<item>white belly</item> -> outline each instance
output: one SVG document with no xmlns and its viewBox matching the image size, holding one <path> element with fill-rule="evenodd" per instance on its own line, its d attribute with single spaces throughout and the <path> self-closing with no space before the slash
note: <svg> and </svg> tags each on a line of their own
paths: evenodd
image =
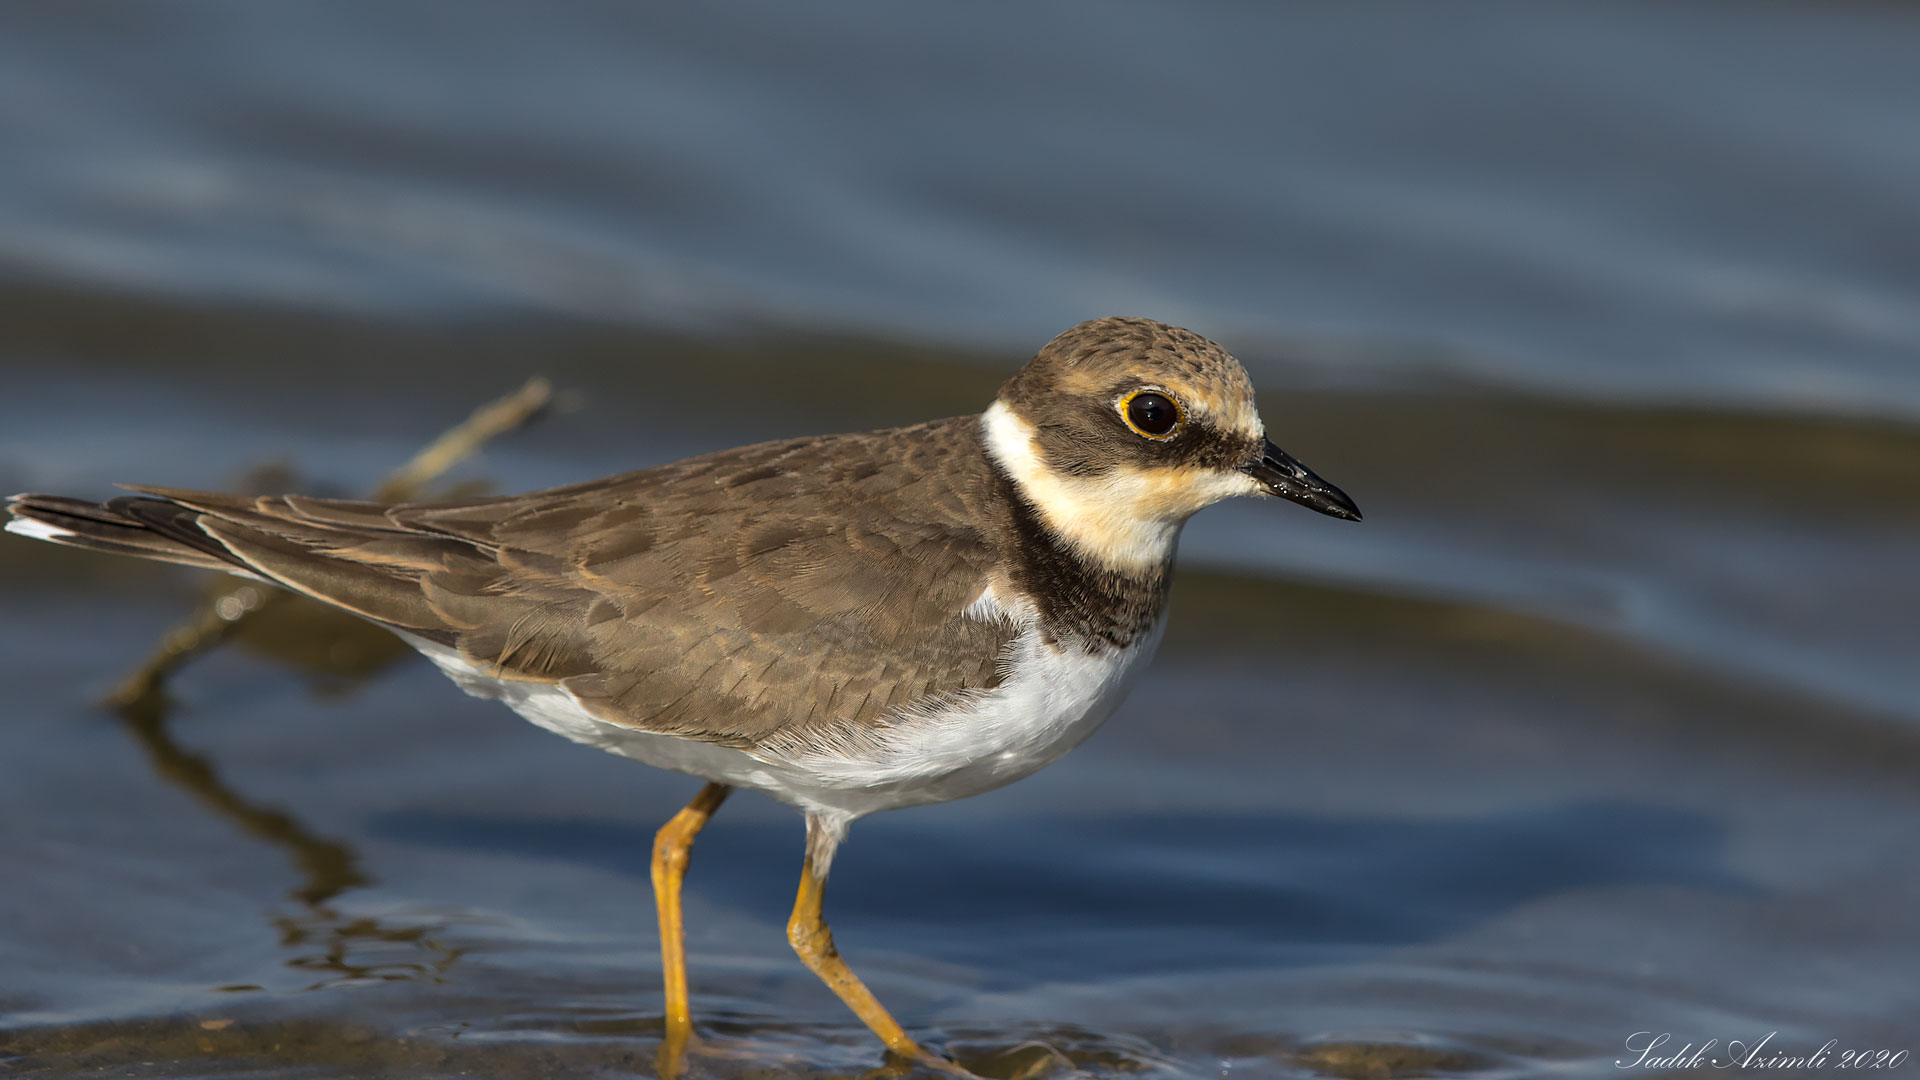
<svg viewBox="0 0 1920 1080">
<path fill-rule="evenodd" d="M 451 649 L 410 635 L 402 635 L 471 695 L 499 699 L 530 721 L 566 737 L 650 764 L 722 783 L 758 789 L 808 811 L 849 819 L 879 810 L 947 801 L 991 790 L 1032 774 L 1079 744 L 1113 712 L 1157 647 L 1164 620 L 1130 647 L 1089 653 L 1079 648 L 1055 649 L 1030 624 L 1011 645 L 1001 685 L 937 707 L 905 711 L 886 726 L 839 725 L 746 751 L 676 736 L 651 734 L 594 718 L 561 688 L 550 684 L 499 680 L 473 667 Z"/>
</svg>

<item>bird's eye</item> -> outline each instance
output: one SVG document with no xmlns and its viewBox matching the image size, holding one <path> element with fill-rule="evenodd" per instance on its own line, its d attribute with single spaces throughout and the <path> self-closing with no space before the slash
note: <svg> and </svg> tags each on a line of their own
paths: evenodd
<svg viewBox="0 0 1920 1080">
<path fill-rule="evenodd" d="M 1130 428 L 1139 434 L 1148 438 L 1159 440 L 1171 437 L 1180 426 L 1182 415 L 1178 404 L 1167 394 L 1153 390 L 1140 390 L 1128 395 L 1121 404 L 1121 413 Z"/>
</svg>

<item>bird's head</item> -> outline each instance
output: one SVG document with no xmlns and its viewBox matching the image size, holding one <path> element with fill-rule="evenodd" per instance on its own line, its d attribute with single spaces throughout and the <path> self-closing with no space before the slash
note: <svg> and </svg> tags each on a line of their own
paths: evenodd
<svg viewBox="0 0 1920 1080">
<path fill-rule="evenodd" d="M 982 421 L 986 448 L 1053 532 L 1086 555 L 1117 569 L 1156 566 L 1170 556 L 1180 526 L 1195 512 L 1222 499 L 1243 495 L 1278 496 L 1338 518 L 1359 521 L 1361 514 L 1350 498 L 1270 442 L 1255 406 L 1253 389 L 1242 365 L 1222 347 L 1187 330 L 1142 318 L 1110 317 L 1083 323 L 1057 336 L 1003 386 Z"/>
</svg>

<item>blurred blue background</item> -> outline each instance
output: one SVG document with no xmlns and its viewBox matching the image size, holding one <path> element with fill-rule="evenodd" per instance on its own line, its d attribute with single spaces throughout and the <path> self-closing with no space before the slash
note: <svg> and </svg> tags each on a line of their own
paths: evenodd
<svg viewBox="0 0 1920 1080">
<path fill-rule="evenodd" d="M 1366 507 L 1359 528 L 1264 505 L 1221 506 L 1191 524 L 1163 660 L 1105 732 L 1060 765 L 1001 794 L 863 822 L 839 862 L 828 907 L 850 957 L 913 1030 L 990 1076 L 1064 1067 L 1040 1043 L 1096 1075 L 1612 1075 L 1631 1034 L 1910 1048 L 1920 954 L 1920 623 L 1920 9 L 1901 3 L 1026 4 L 1005 6 L 80 2 L 0 9 L 0 487 L 104 496 L 114 481 L 359 493 L 470 408 L 542 373 L 564 392 L 557 416 L 489 448 L 454 479 L 506 489 L 562 483 L 752 440 L 968 413 L 1054 332 L 1099 314 L 1146 314 L 1207 333 L 1248 363 L 1273 436 Z M 646 1070 L 659 1023 L 645 857 L 651 833 L 692 787 L 553 739 L 332 624 L 295 625 L 216 654 L 180 677 L 164 724 L 117 723 L 94 702 L 199 596 L 195 577 L 7 540 L 0 543 L 0 666 L 11 701 L 0 744 L 0 1056 L 30 1073 L 151 1062 L 149 1075 L 278 1075 L 318 1065 L 407 1076 Z M 696 1016 L 742 1055 L 708 1072 L 856 1070 L 878 1059 L 863 1030 L 787 955 L 780 928 L 800 851 L 796 817 L 739 799 L 704 840 L 689 886 Z"/>
</svg>

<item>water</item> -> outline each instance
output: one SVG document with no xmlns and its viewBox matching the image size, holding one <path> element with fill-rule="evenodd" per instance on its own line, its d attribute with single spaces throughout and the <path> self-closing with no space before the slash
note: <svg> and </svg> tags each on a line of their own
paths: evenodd
<svg viewBox="0 0 1920 1080">
<path fill-rule="evenodd" d="M 570 397 L 548 422 L 492 446 L 449 481 L 533 488 L 777 435 L 875 426 L 980 409 L 1002 376 L 1056 330 L 1098 313 L 1145 312 L 1208 332 L 1249 363 L 1276 440 L 1359 499 L 1361 527 L 1269 505 L 1223 505 L 1190 525 L 1162 659 L 1106 730 L 1057 766 L 998 794 L 862 821 L 836 865 L 827 908 L 851 961 L 915 1034 L 987 1076 L 1617 1076 L 1639 1031 L 1804 1053 L 1920 1044 L 1920 686 L 1914 675 L 1920 529 L 1920 12 L 1892 4 L 1073 6 L 967 9 L 358 4 L 113 6 L 70 3 L 0 13 L 0 487 L 104 495 L 115 480 L 236 488 L 275 462 L 304 490 L 358 492 L 476 404 L 541 371 Z M 9 541 L 0 546 L 0 642 L 10 702 L 0 747 L 0 1067 L 27 1076 L 648 1075 L 661 1028 L 646 860 L 652 834 L 695 785 L 548 737 L 357 629 L 291 609 L 181 673 L 165 711 L 121 718 L 94 703 L 202 594 L 191 574 Z M 797 816 L 741 796 L 701 839 L 687 888 L 700 1076 L 855 1075 L 880 1063 L 878 1045 L 788 953 L 781 930 L 801 856 Z"/>
</svg>

